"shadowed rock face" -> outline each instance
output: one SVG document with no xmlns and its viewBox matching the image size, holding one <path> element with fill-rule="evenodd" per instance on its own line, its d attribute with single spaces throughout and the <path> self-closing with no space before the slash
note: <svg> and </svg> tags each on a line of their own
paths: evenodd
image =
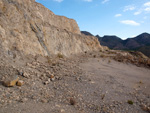
<svg viewBox="0 0 150 113">
<path fill-rule="evenodd" d="M 4 52 L 8 52 L 10 54 L 14 54 L 14 52 L 20 52 L 26 54 L 30 54 L 35 55 L 40 54 L 45 56 L 53 54 L 61 53 L 67 56 L 85 51 L 90 51 L 99 49 L 101 47 L 98 41 L 95 37 L 81 35 L 79 28 L 75 20 L 66 18 L 67 17 L 62 16 L 58 16 L 42 5 L 38 3 L 35 2 L 35 0 L 1 0 L 0 3 L 0 45 Z"/>
</svg>

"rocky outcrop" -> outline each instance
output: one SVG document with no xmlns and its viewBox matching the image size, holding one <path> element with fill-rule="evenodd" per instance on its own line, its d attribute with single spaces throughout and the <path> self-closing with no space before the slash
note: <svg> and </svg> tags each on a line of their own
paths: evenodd
<svg viewBox="0 0 150 113">
<path fill-rule="evenodd" d="M 89 36 L 81 35 L 79 28 L 75 20 L 66 18 L 66 17 L 56 15 L 48 9 L 33 0 L 1 0 L 0 3 L 0 45 L 2 49 L 10 55 L 14 56 L 15 52 L 20 53 L 36 55 L 39 54 L 46 56 L 48 55 L 61 53 L 67 56 L 85 51 L 90 51 L 99 49 L 101 47 L 98 41 L 95 37 Z"/>
</svg>

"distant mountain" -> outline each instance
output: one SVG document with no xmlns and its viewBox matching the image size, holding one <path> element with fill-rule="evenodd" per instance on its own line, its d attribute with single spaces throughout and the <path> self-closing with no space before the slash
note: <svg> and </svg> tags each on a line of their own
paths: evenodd
<svg viewBox="0 0 150 113">
<path fill-rule="evenodd" d="M 146 55 L 150 57 L 150 34 L 148 33 L 143 33 L 133 38 L 129 38 L 125 40 L 123 40 L 120 38 L 116 36 L 112 36 L 106 35 L 102 37 L 101 37 L 98 35 L 94 36 L 97 37 L 100 42 L 101 45 L 109 47 L 110 49 L 123 50 L 133 50 L 140 51 Z M 83 31 L 87 34 L 85 35 L 92 35 L 91 33 Z"/>
<path fill-rule="evenodd" d="M 125 40 L 123 40 L 120 38 L 116 36 L 105 36 L 99 39 L 98 37 L 97 37 L 99 40 L 101 44 L 102 45 L 107 46 L 111 49 L 127 50 L 135 50 L 140 51 L 146 55 L 150 57 L 150 34 L 147 33 L 143 33 L 133 38 L 129 38 Z"/>
<path fill-rule="evenodd" d="M 115 36 L 106 36 L 108 35 L 105 36 L 101 38 L 99 38 L 97 37 L 101 44 L 101 45 L 106 46 L 110 47 L 108 48 L 115 49 L 113 48 L 118 49 L 118 47 L 121 48 L 123 47 L 122 42 L 122 41 L 119 37 Z M 108 46 L 108 45 L 109 45 L 110 46 Z"/>
<path fill-rule="evenodd" d="M 141 34 L 134 38 L 134 40 L 138 42 L 139 44 L 144 45 L 150 45 L 150 34 L 146 33 L 142 33 L 144 34 Z"/>
<path fill-rule="evenodd" d="M 95 36 L 89 32 L 85 31 L 81 31 L 82 34 L 89 36 Z"/>
</svg>

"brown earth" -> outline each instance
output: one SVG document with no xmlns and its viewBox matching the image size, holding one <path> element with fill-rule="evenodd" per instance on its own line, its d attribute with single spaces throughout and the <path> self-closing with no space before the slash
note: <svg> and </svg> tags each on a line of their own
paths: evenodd
<svg viewBox="0 0 150 113">
<path fill-rule="evenodd" d="M 114 60 L 114 57 L 117 57 L 120 51 L 115 51 L 107 50 L 109 51 L 95 52 L 91 52 L 93 53 L 86 52 L 82 54 L 75 55 L 69 58 L 67 58 L 62 55 L 58 55 L 53 57 L 31 56 L 23 57 L 20 59 L 1 56 L 0 59 L 0 78 L 1 82 L 10 76 L 18 75 L 20 79 L 24 81 L 23 86 L 6 87 L 0 84 L 0 113 L 72 113 L 136 113 L 141 113 L 150 112 L 150 70 L 148 66 L 143 64 L 136 66 L 138 64 L 133 62 L 131 64 L 128 59 L 124 62 L 120 60 L 118 61 Z M 122 53 L 123 56 L 126 56 L 125 53 Z"/>
</svg>

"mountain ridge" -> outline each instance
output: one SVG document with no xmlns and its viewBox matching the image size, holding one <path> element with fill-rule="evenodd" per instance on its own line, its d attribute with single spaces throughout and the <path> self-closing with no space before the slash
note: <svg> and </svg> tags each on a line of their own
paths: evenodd
<svg viewBox="0 0 150 113">
<path fill-rule="evenodd" d="M 124 40 L 121 39 L 121 38 L 114 35 L 105 35 L 102 37 L 101 37 L 98 35 L 94 36 L 97 37 L 100 42 L 100 43 L 102 46 L 106 46 L 110 48 L 110 49 L 123 50 L 134 50 L 139 51 L 150 57 L 150 34 L 145 32 L 140 34 L 139 35 L 132 38 L 128 38 Z"/>
</svg>

